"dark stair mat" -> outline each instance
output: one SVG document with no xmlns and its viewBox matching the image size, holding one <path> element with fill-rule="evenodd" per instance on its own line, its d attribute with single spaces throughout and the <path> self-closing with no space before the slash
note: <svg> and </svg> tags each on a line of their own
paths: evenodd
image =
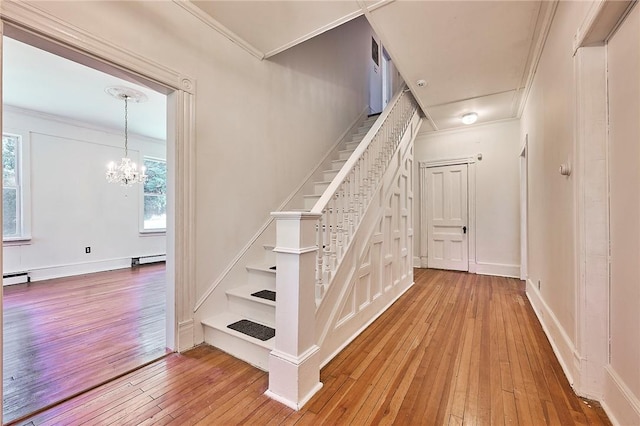
<svg viewBox="0 0 640 426">
<path fill-rule="evenodd" d="M 226 326 L 229 328 L 247 335 L 254 338 L 264 341 L 271 339 L 275 336 L 275 329 L 253 322 L 249 320 L 241 320 Z"/>
<path fill-rule="evenodd" d="M 272 270 L 276 270 L 276 266 L 272 266 L 268 269 Z"/>
<path fill-rule="evenodd" d="M 252 296 L 276 302 L 276 293 L 275 291 L 267 290 L 261 290 L 259 291 L 251 294 L 251 297 Z"/>
</svg>

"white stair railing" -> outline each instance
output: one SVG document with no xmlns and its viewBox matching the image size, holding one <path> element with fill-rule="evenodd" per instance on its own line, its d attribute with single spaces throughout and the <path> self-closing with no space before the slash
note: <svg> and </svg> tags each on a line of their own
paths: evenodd
<svg viewBox="0 0 640 426">
<path fill-rule="evenodd" d="M 275 212 L 271 214 L 276 220 L 276 294 L 276 332 L 274 348 L 269 357 L 269 387 L 266 394 L 296 410 L 302 407 L 322 386 L 320 379 L 320 350 L 315 332 L 316 328 L 316 312 L 371 202 L 394 155 L 418 108 L 417 103 L 410 92 L 402 90 L 395 96 L 331 183 L 310 212 Z"/>
<path fill-rule="evenodd" d="M 329 286 L 332 278 L 339 265 L 380 182 L 418 106 L 411 92 L 402 90 L 390 101 L 391 107 L 386 109 L 367 134 L 318 201 L 311 210 L 312 214 L 321 215 L 316 230 L 318 251 L 316 263 L 316 296 L 317 304 L 321 301 Z"/>
</svg>

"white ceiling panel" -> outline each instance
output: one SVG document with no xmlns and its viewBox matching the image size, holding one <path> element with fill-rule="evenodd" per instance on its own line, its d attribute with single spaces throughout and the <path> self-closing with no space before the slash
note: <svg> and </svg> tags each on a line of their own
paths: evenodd
<svg viewBox="0 0 640 426">
<path fill-rule="evenodd" d="M 113 86 L 121 86 L 133 88 L 146 94 L 149 99 L 145 103 L 129 103 L 129 129 L 131 133 L 166 141 L 166 96 L 150 89 L 112 76 L 4 36 L 3 43 L 3 104 L 69 118 L 97 126 L 124 131 L 124 102 L 105 94 L 105 88 Z"/>
<path fill-rule="evenodd" d="M 464 2 L 452 1 L 429 1 L 425 2 L 395 1 L 372 12 L 372 19 L 380 31 L 387 48 L 397 60 L 397 66 L 404 70 L 404 78 L 412 82 L 423 79 L 429 84 L 419 92 L 423 105 L 428 106 L 503 92 L 521 87 L 526 73 L 526 66 L 541 2 L 517 1 Z"/>
<path fill-rule="evenodd" d="M 341 24 L 362 14 L 357 2 L 353 1 L 192 1 L 196 6 L 268 57 Z"/>
<path fill-rule="evenodd" d="M 441 130 L 449 129 L 463 126 L 460 118 L 467 113 L 474 112 L 478 114 L 477 124 L 485 123 L 513 117 L 513 101 L 519 98 L 519 91 L 514 91 L 516 90 L 487 96 L 445 104 L 429 108 L 430 115 L 437 128 Z M 421 131 L 428 131 L 424 127 Z"/>
<path fill-rule="evenodd" d="M 478 107 L 479 122 L 499 120 L 518 116 L 527 86 L 530 82 L 557 3 L 556 1 L 412 1 L 408 0 L 356 1 L 194 1 L 195 5 L 222 25 L 268 57 L 365 12 L 367 18 L 428 118 L 434 119 L 431 125 L 434 130 L 462 125 L 459 119 L 460 111 Z M 419 88 L 415 83 L 424 79 L 428 85 Z"/>
</svg>

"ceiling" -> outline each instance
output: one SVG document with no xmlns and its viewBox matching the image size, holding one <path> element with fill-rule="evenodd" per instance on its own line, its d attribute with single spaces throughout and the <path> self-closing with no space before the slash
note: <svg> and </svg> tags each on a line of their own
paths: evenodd
<svg viewBox="0 0 640 426">
<path fill-rule="evenodd" d="M 362 0 L 322 1 L 188 1 L 177 0 L 177 4 L 187 8 L 223 32 L 259 58 L 267 58 L 364 14 L 418 101 L 428 120 L 422 127 L 428 131 L 450 129 L 463 126 L 459 117 L 468 112 L 478 112 L 478 124 L 519 117 L 556 5 L 556 1 L 408 1 L 398 0 L 366 1 Z M 68 117 L 94 125 L 123 131 L 123 103 L 105 94 L 104 89 L 111 86 L 133 87 L 147 95 L 150 101 L 129 107 L 129 129 L 133 133 L 161 140 L 166 140 L 166 96 L 151 90 L 5 37 L 4 46 L 3 102 L 7 105 Z M 417 85 L 419 79 L 428 83 L 423 88 Z M 58 74 L 75 78 L 55 78 Z"/>
<path fill-rule="evenodd" d="M 192 5 L 209 18 L 212 25 L 221 27 L 256 56 L 267 58 L 363 14 L 369 21 L 429 120 L 423 127 L 429 130 L 444 130 L 463 126 L 459 117 L 468 112 L 478 112 L 478 124 L 519 117 L 556 5 L 556 1 L 378 1 L 191 1 Z M 417 85 L 417 80 L 424 80 L 428 83 L 422 88 Z"/>
<path fill-rule="evenodd" d="M 123 132 L 124 124 L 124 102 L 106 94 L 104 89 L 114 86 L 122 86 L 135 89 L 145 94 L 149 99 L 143 103 L 130 103 L 128 110 L 128 121 L 130 133 L 157 139 L 162 141 L 166 140 L 166 96 L 157 92 L 41 50 L 5 36 L 3 42 L 3 103 L 10 106 L 65 117 L 91 125 Z"/>
</svg>

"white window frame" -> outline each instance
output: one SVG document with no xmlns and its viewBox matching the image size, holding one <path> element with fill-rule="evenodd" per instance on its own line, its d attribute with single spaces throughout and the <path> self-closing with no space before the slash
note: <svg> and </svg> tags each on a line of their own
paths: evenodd
<svg viewBox="0 0 640 426">
<path fill-rule="evenodd" d="M 15 137 L 18 138 L 17 159 L 17 168 L 18 194 L 17 198 L 19 205 L 19 219 L 18 234 L 10 237 L 3 237 L 3 246 L 19 245 L 30 244 L 32 236 L 31 235 L 31 184 L 30 159 L 31 155 L 30 132 L 13 129 L 8 129 L 2 132 L 3 136 Z"/>
<path fill-rule="evenodd" d="M 145 229 L 144 224 L 144 202 L 145 198 L 144 185 L 140 185 L 140 198 L 139 221 L 139 233 L 143 236 L 151 236 L 161 234 L 166 234 L 166 228 Z M 145 161 L 151 161 L 160 162 L 164 163 L 166 168 L 167 163 L 167 159 L 152 156 L 144 155 L 142 158 L 142 162 L 141 166 L 144 166 Z M 167 195 L 165 192 L 165 198 Z"/>
</svg>

